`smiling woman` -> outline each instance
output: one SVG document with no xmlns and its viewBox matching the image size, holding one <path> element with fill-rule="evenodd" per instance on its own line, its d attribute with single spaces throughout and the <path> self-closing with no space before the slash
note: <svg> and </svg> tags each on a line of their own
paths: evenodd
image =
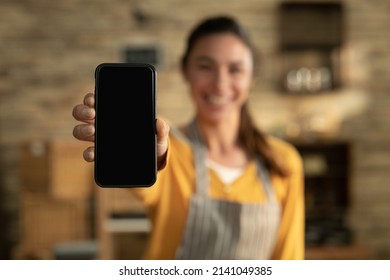
<svg viewBox="0 0 390 280">
<path fill-rule="evenodd" d="M 221 118 L 229 118 L 231 122 L 238 124 L 241 107 L 247 100 L 250 87 L 253 68 L 252 57 L 250 49 L 238 38 L 234 35 L 227 33 L 206 36 L 198 41 L 193 48 L 186 64 L 183 69 L 184 76 L 191 86 L 191 94 L 196 105 L 199 117 L 205 120 L 216 122 Z"/>
<path fill-rule="evenodd" d="M 302 259 L 304 255 L 304 210 L 303 175 L 301 158 L 293 147 L 283 141 L 264 134 L 255 127 L 247 108 L 248 97 L 253 77 L 254 57 L 253 48 L 248 37 L 237 21 L 229 17 L 213 17 L 201 22 L 190 34 L 182 61 L 182 71 L 197 111 L 192 122 L 177 129 L 171 128 L 162 120 L 157 121 L 157 151 L 160 163 L 157 184 L 147 189 L 132 189 L 146 204 L 152 225 L 149 241 L 144 258 L 151 259 Z M 75 119 L 91 124 L 91 119 L 82 115 L 82 108 L 94 103 L 87 100 L 84 104 L 76 106 Z M 84 135 L 81 130 L 75 129 L 75 137 L 82 140 L 90 140 L 91 135 Z M 93 95 L 89 95 L 87 99 L 93 99 Z"/>
</svg>

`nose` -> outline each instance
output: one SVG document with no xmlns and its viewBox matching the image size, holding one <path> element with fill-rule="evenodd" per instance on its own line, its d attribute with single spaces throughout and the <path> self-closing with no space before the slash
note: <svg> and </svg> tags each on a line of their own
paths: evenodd
<svg viewBox="0 0 390 280">
<path fill-rule="evenodd" d="M 215 74 L 214 83 L 215 90 L 217 94 L 223 94 L 227 89 L 229 85 L 229 78 L 228 71 L 225 70 L 227 69 L 220 68 L 218 69 L 217 69 Z"/>
</svg>

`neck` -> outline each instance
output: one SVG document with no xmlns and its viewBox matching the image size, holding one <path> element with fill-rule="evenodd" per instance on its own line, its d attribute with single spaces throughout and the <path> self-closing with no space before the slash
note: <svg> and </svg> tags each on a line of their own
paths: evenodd
<svg viewBox="0 0 390 280">
<path fill-rule="evenodd" d="M 240 121 L 240 115 L 216 122 L 208 122 L 198 117 L 198 124 L 200 132 L 204 142 L 207 147 L 207 155 L 210 159 L 226 166 L 235 167 L 240 167 L 246 164 L 247 158 L 245 151 L 243 150 L 238 141 Z"/>
<path fill-rule="evenodd" d="M 237 146 L 238 142 L 239 120 L 240 119 L 236 118 L 231 120 L 225 120 L 217 122 L 208 122 L 198 119 L 198 123 L 200 132 L 205 143 L 209 151 L 210 150 L 227 150 L 232 147 Z"/>
</svg>

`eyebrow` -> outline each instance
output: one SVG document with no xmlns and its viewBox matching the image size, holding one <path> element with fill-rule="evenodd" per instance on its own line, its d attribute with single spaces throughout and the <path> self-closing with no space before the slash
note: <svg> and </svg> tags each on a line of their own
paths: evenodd
<svg viewBox="0 0 390 280">
<path fill-rule="evenodd" d="M 201 55 L 203 56 L 199 56 L 194 59 L 197 61 L 203 61 L 211 62 L 215 61 L 211 58 L 207 56 Z"/>
<path fill-rule="evenodd" d="M 196 56 L 195 61 L 200 62 L 214 62 L 216 61 L 208 56 L 202 55 L 197 57 Z M 228 63 L 231 64 L 238 65 L 238 66 L 243 64 L 243 62 L 241 61 L 232 61 Z"/>
</svg>

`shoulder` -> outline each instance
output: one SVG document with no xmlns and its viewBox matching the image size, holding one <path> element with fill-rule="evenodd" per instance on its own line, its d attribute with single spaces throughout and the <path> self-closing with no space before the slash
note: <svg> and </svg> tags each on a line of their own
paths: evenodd
<svg viewBox="0 0 390 280">
<path fill-rule="evenodd" d="M 294 145 L 284 140 L 270 136 L 268 138 L 268 142 L 276 156 L 277 160 L 281 162 L 286 171 L 286 175 L 282 177 L 275 176 L 273 181 L 278 199 L 284 206 L 293 211 L 297 204 L 301 205 L 304 197 L 304 171 L 302 158 L 298 151 Z"/>
<path fill-rule="evenodd" d="M 190 145 L 190 142 L 187 136 L 183 133 L 182 129 L 179 128 L 175 126 L 171 126 L 169 136 L 171 140 L 179 141 L 180 143 Z"/>
<path fill-rule="evenodd" d="M 182 150 L 184 151 L 189 150 L 191 149 L 191 145 L 190 141 L 187 137 L 179 128 L 175 127 L 171 127 L 170 130 L 169 136 L 170 148 L 174 149 L 175 150 Z"/>
<path fill-rule="evenodd" d="M 295 167 L 301 169 L 302 167 L 302 159 L 300 154 L 294 145 L 284 140 L 271 135 L 267 135 L 267 139 L 268 143 L 273 150 L 276 154 L 278 158 L 288 165 L 289 169 L 291 169 L 291 167 Z"/>
<path fill-rule="evenodd" d="M 274 149 L 281 153 L 288 154 L 298 154 L 298 152 L 294 145 L 280 138 L 278 138 L 272 135 L 267 135 L 266 138 L 270 146 Z"/>
<path fill-rule="evenodd" d="M 177 127 L 171 127 L 169 134 L 169 140 L 167 158 L 167 166 L 163 169 L 177 169 L 181 166 L 187 167 L 190 163 L 192 164 L 193 153 L 192 148 L 190 141 L 185 134 L 180 131 Z"/>
</svg>

